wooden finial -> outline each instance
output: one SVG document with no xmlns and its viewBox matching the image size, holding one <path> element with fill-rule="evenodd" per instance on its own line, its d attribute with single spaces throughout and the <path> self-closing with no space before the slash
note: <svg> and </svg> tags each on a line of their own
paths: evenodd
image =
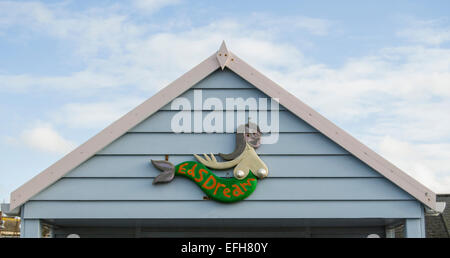
<svg viewBox="0 0 450 258">
<path fill-rule="evenodd" d="M 222 70 L 223 70 L 229 61 L 230 61 L 231 57 L 231 56 L 226 46 L 225 41 L 223 41 L 217 53 L 217 58 Z"/>
</svg>

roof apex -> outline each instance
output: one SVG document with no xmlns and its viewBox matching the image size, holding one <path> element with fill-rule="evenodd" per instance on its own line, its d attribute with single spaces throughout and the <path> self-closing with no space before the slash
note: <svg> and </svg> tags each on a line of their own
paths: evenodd
<svg viewBox="0 0 450 258">
<path fill-rule="evenodd" d="M 218 51 L 217 52 L 216 56 L 222 70 L 225 68 L 231 59 L 231 55 L 230 55 L 225 43 L 224 39 Z"/>
</svg>

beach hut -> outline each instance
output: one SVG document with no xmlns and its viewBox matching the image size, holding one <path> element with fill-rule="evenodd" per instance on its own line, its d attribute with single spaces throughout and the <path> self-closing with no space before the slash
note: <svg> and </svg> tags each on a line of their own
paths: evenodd
<svg viewBox="0 0 450 258">
<path fill-rule="evenodd" d="M 396 226 L 403 225 L 406 237 L 425 237 L 425 212 L 436 209 L 435 193 L 379 155 L 248 64 L 222 44 L 219 50 L 157 93 L 11 193 L 9 210 L 20 215 L 22 237 L 42 237 L 44 229 L 48 236 L 57 237 L 312 237 L 392 237 Z"/>
</svg>

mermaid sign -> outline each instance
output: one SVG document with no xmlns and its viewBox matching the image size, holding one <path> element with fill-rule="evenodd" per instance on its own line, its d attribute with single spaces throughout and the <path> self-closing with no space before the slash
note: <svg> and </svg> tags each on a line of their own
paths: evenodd
<svg viewBox="0 0 450 258">
<path fill-rule="evenodd" d="M 203 158 L 194 154 L 195 158 L 199 161 L 189 161 L 183 162 L 175 166 L 170 162 L 163 160 L 151 160 L 152 164 L 162 172 L 153 180 L 153 184 L 162 183 L 166 183 L 172 181 L 175 175 L 187 177 L 200 187 L 211 199 L 221 202 L 229 203 L 243 200 L 252 194 L 256 188 L 258 180 L 268 176 L 268 168 L 254 150 L 261 145 L 261 132 L 255 124 L 249 122 L 245 125 L 238 126 L 236 136 L 236 148 L 232 153 L 228 154 L 219 153 L 219 156 L 225 160 L 224 162 L 218 162 L 213 154 L 207 155 L 203 153 Z M 210 169 L 224 170 L 234 167 L 234 178 L 222 178 L 213 173 Z"/>
</svg>

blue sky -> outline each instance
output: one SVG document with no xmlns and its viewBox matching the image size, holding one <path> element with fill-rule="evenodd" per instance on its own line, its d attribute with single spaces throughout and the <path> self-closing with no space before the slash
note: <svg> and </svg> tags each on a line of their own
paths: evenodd
<svg viewBox="0 0 450 258">
<path fill-rule="evenodd" d="M 44 169 L 128 111 L 217 50 L 222 40 L 226 40 L 228 47 L 255 67 L 418 180 L 438 193 L 450 192 L 450 1 L 226 1 L 141 0 L 119 1 L 0 1 L 0 115 L 3 119 L 0 128 L 0 200 L 8 201 L 10 192 Z"/>
</svg>

